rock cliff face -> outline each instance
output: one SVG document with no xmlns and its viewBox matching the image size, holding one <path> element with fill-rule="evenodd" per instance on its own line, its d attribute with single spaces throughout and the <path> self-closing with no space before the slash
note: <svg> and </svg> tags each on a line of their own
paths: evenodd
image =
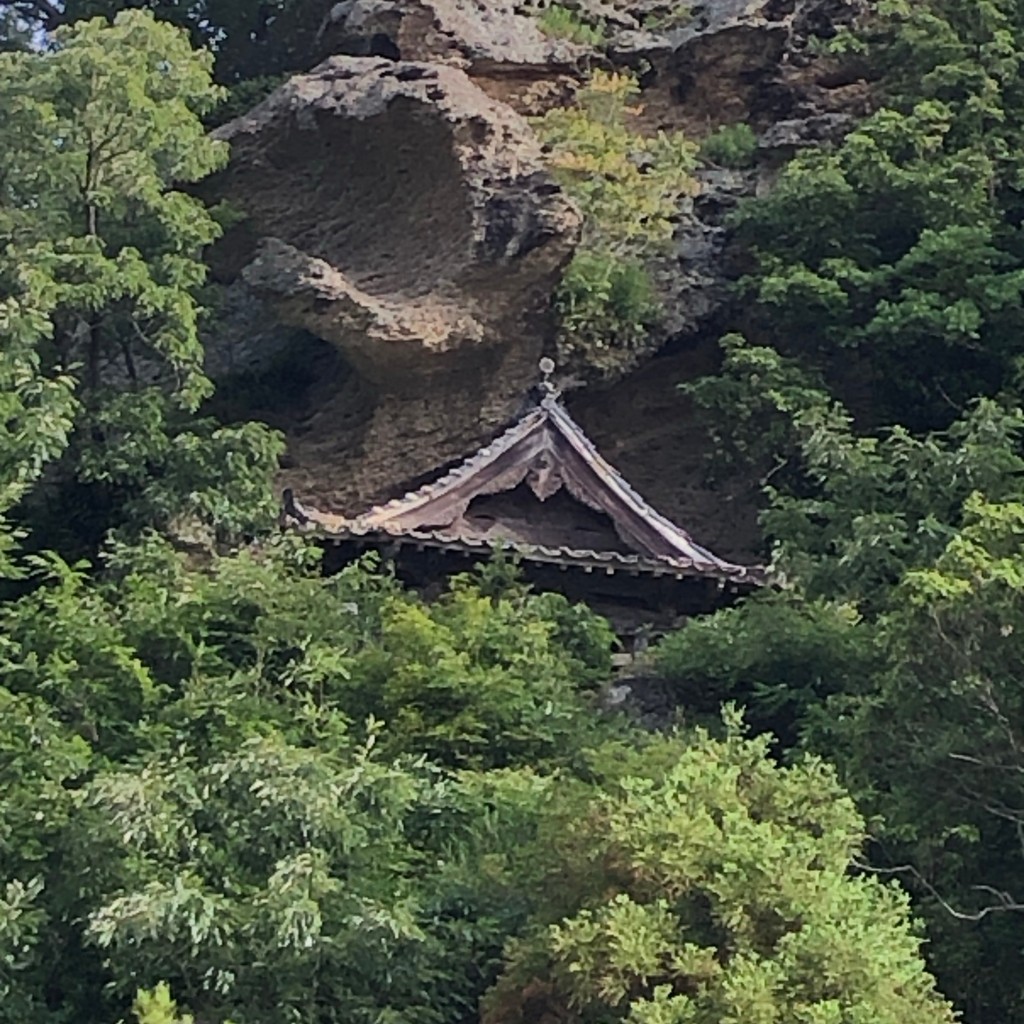
<svg viewBox="0 0 1024 1024">
<path fill-rule="evenodd" d="M 664 357 L 611 390 L 579 392 L 571 404 L 599 444 L 665 512 L 727 555 L 746 555 L 755 540 L 749 503 L 734 501 L 735 513 L 722 514 L 723 498 L 701 489 L 700 445 L 674 385 L 711 365 L 715 320 L 727 299 L 723 217 L 744 196 L 768 187 L 780 164 L 798 148 L 840 135 L 867 104 L 865 87 L 810 54 L 812 39 L 829 35 L 856 11 L 857 0 L 708 0 L 690 9 L 690 19 L 665 30 L 665 0 L 607 3 L 577 0 L 582 14 L 603 17 L 609 36 L 601 51 L 544 36 L 527 3 L 510 0 L 345 0 L 333 7 L 320 36 L 327 58 L 218 133 L 232 144 L 232 162 L 214 186 L 247 216 L 218 246 L 214 267 L 229 289 L 249 368 L 271 348 L 289 342 L 273 359 L 277 374 L 302 362 L 301 384 L 273 417 L 289 434 L 289 463 L 283 482 L 319 505 L 353 513 L 467 452 L 513 415 L 536 376 L 536 362 L 552 341 L 551 295 L 579 237 L 579 214 L 545 171 L 543 155 L 525 116 L 567 99 L 589 66 L 626 66 L 643 75 L 643 121 L 650 130 L 683 127 L 697 138 L 719 124 L 746 120 L 760 132 L 757 170 L 701 172 L 702 195 L 680 212 L 676 255 L 657 270 L 672 297 L 669 340 Z M 299 336 L 267 326 L 268 320 L 300 330 Z"/>
<path fill-rule="evenodd" d="M 503 78 L 523 76 L 549 77 L 554 70 L 573 67 L 589 48 L 564 40 L 552 39 L 542 32 L 528 4 L 502 0 L 475 2 L 471 0 L 343 0 L 332 7 L 325 29 L 324 43 L 332 52 L 358 55 L 377 48 L 395 59 L 445 64 L 469 71 L 478 76 Z"/>
<path fill-rule="evenodd" d="M 304 441 L 294 443 L 296 470 L 305 470 L 296 486 L 321 498 L 359 500 L 408 475 L 410 466 L 431 467 L 438 456 L 455 457 L 488 426 L 506 417 L 532 382 L 550 329 L 549 298 L 579 233 L 579 214 L 544 171 L 540 149 L 526 121 L 512 109 L 489 98 L 460 70 L 446 65 L 372 58 L 334 57 L 292 80 L 248 114 L 219 130 L 232 143 L 232 163 L 218 186 L 246 211 L 247 219 L 224 239 L 215 258 L 221 274 L 235 275 L 282 320 L 330 343 L 376 395 L 358 446 L 341 436 L 334 406 L 349 397 L 325 395 Z M 333 441 L 346 457 L 323 459 Z M 312 460 L 301 455 L 310 444 L 316 447 Z M 338 476 L 348 481 L 336 495 Z"/>
</svg>

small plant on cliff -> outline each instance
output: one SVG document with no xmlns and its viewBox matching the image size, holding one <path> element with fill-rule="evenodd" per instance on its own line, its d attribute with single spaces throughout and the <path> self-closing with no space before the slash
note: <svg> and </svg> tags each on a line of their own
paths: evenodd
<svg viewBox="0 0 1024 1024">
<path fill-rule="evenodd" d="M 560 346 L 568 357 L 576 347 L 584 347 L 587 360 L 595 365 L 612 369 L 618 366 L 621 358 L 617 353 L 638 349 L 643 345 L 647 324 L 657 315 L 658 307 L 650 275 L 637 259 L 618 259 L 608 249 L 581 249 L 566 269 L 556 297 L 556 306 L 560 320 Z"/>
<path fill-rule="evenodd" d="M 555 298 L 561 321 L 559 347 L 564 358 L 582 357 L 588 364 L 608 374 L 627 365 L 643 347 L 659 311 L 647 261 L 668 251 L 681 201 L 695 192 L 694 170 L 696 147 L 679 133 L 642 135 L 629 122 L 640 110 L 630 105 L 641 90 L 632 76 L 596 72 L 573 106 L 552 110 L 537 122 L 540 134 L 550 150 L 550 161 L 556 178 L 576 200 L 584 215 L 584 237 Z"/>
<path fill-rule="evenodd" d="M 672 2 L 663 9 L 655 12 L 646 18 L 644 26 L 651 31 L 671 31 L 683 27 L 695 17 L 693 11 L 688 5 Z"/>
<path fill-rule="evenodd" d="M 546 35 L 556 38 L 561 38 L 585 45 L 599 46 L 604 40 L 604 23 L 600 20 L 590 20 L 579 12 L 558 4 L 553 4 L 540 13 L 537 20 L 541 29 Z"/>
<path fill-rule="evenodd" d="M 701 143 L 700 156 L 705 162 L 721 167 L 736 169 L 749 168 L 753 163 L 757 148 L 757 135 L 746 122 L 721 126 L 707 136 Z"/>
</svg>

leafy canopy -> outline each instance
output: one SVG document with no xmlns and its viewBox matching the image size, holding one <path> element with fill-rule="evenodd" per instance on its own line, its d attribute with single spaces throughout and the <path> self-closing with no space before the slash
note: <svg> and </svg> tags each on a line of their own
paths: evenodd
<svg viewBox="0 0 1024 1024">
<path fill-rule="evenodd" d="M 664 644 L 658 660 L 695 713 L 707 692 L 744 701 L 757 727 L 777 729 L 788 752 L 810 748 L 832 758 L 872 821 L 871 861 L 905 881 L 929 921 L 929 962 L 969 1020 L 1017 1020 L 1022 1002 L 1020 857 L 1015 723 L 1020 713 L 1015 582 L 1021 568 L 1017 521 L 1021 496 L 1021 286 L 1024 281 L 1022 166 L 1024 18 L 1016 0 L 963 4 L 947 0 L 880 0 L 832 48 L 872 80 L 874 109 L 841 143 L 801 153 L 785 169 L 774 192 L 746 204 L 735 219 L 736 239 L 749 269 L 740 286 L 743 334 L 724 338 L 722 371 L 688 388 L 713 425 L 718 476 L 738 472 L 762 481 L 765 525 L 785 592 L 688 626 Z"/>
<path fill-rule="evenodd" d="M 143 12 L 122 12 L 111 26 L 98 19 L 58 30 L 52 51 L 0 53 L 0 116 L 5 126 L 5 145 L 0 155 L 0 382 L 3 394 L 0 433 L 0 515 L 26 499 L 48 465 L 63 457 L 69 477 L 115 490 L 143 520 L 166 524 L 175 516 L 197 516 L 209 524 L 238 529 L 267 514 L 267 500 L 259 484 L 280 451 L 277 441 L 257 425 L 227 429 L 192 417 L 213 386 L 205 375 L 199 330 L 206 270 L 200 252 L 221 233 L 217 220 L 201 201 L 180 189 L 223 165 L 227 147 L 207 137 L 200 117 L 217 103 L 222 92 L 210 81 L 211 56 L 193 51 L 183 33 Z M 232 515 L 222 515 L 201 460 L 200 447 L 208 453 L 232 449 L 227 474 L 218 456 L 216 488 L 236 501 Z"/>
<path fill-rule="evenodd" d="M 1015 0 L 985 0 L 967 5 L 951 0 L 883 0 L 857 35 L 841 36 L 837 49 L 857 49 L 880 82 L 881 105 L 835 148 L 806 150 L 788 165 L 772 195 L 747 204 L 737 219 L 741 238 L 757 262 L 744 284 L 760 327 L 767 327 L 786 349 L 825 370 L 834 383 L 850 360 L 860 366 L 872 385 L 881 414 L 920 429 L 948 423 L 950 411 L 982 393 L 993 394 L 1012 374 L 1020 354 L 1022 266 L 1021 144 L 1024 109 L 1019 70 L 1024 47 L 1024 26 Z"/>
<path fill-rule="evenodd" d="M 781 770 L 765 757 L 765 742 L 697 735 L 644 738 L 622 720 L 600 718 L 575 680 L 594 676 L 610 640 L 590 614 L 552 597 L 463 578 L 436 604 L 426 605 L 363 565 L 324 580 L 315 570 L 315 555 L 290 536 L 197 567 L 153 533 L 139 546 L 111 545 L 99 577 L 51 559 L 40 588 L 3 609 L 0 747 L 13 755 L 0 800 L 0 875 L 11 881 L 0 909 L 0 940 L 18 951 L 3 1013 L 14 1023 L 37 1019 L 40 1006 L 77 1022 L 110 1021 L 134 1002 L 141 1020 L 281 1021 L 475 1020 L 484 992 L 486 1021 L 530 1019 L 540 994 L 572 1019 L 703 1020 L 708 1013 L 759 1005 L 814 1022 L 847 1010 L 884 1019 L 949 1019 L 924 973 L 896 891 L 845 872 L 860 843 L 861 823 L 829 771 L 816 762 Z"/>
<path fill-rule="evenodd" d="M 863 824 L 828 768 L 814 759 L 783 770 L 766 758 L 766 740 L 744 740 L 734 718 L 724 741 L 698 731 L 682 749 L 672 738 L 658 740 L 610 776 L 577 840 L 591 855 L 589 891 L 576 911 L 509 945 L 508 967 L 483 1003 L 485 1024 L 515 1024 L 544 1018 L 584 1022 L 620 1020 L 643 1024 L 701 1024 L 706 1021 L 798 1021 L 813 1024 L 844 1021 L 950 1021 L 954 1018 L 917 959 L 919 942 L 908 927 L 906 898 L 896 887 L 847 872 L 861 842 Z"/>
<path fill-rule="evenodd" d="M 124 11 L 147 11 L 160 21 L 186 32 L 193 47 L 213 53 L 217 82 L 230 87 L 291 71 L 306 70 L 308 57 L 314 51 L 325 10 L 316 0 L 267 0 L 258 4 L 243 0 L 65 0 L 59 3 L 48 0 L 10 0 L 0 18 L 0 48 L 24 48 L 49 41 L 64 27 L 93 18 L 112 19 Z"/>
<path fill-rule="evenodd" d="M 650 344 L 650 329 L 658 317 L 658 302 L 647 262 L 668 249 L 683 198 L 695 194 L 694 170 L 696 148 L 679 133 L 643 135 L 630 126 L 630 117 L 638 111 L 628 106 L 641 92 L 635 77 L 596 71 L 570 108 L 552 108 L 535 126 L 550 151 L 550 164 L 557 179 L 577 201 L 584 216 L 584 237 L 565 273 L 555 300 L 560 319 L 559 349 L 564 360 L 578 359 L 601 372 L 611 373 L 629 366 Z"/>
</svg>

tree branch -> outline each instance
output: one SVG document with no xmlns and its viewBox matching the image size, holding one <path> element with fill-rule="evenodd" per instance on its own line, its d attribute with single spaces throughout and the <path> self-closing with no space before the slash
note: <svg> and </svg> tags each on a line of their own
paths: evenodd
<svg viewBox="0 0 1024 1024">
<path fill-rule="evenodd" d="M 14 7 L 25 17 L 33 17 L 42 23 L 47 31 L 52 31 L 66 22 L 64 12 L 51 0 L 17 0 Z"/>
<path fill-rule="evenodd" d="M 986 906 L 975 912 L 960 911 L 953 907 L 921 873 L 917 868 L 909 864 L 888 868 L 880 867 L 861 862 L 854 858 L 851 862 L 856 869 L 876 874 L 896 875 L 901 874 L 912 876 L 945 911 L 957 920 L 969 922 L 979 922 L 992 913 L 1024 911 L 1024 903 L 1019 902 L 1009 893 L 984 884 L 971 886 L 972 890 L 988 893 L 996 899 L 995 903 Z"/>
</svg>

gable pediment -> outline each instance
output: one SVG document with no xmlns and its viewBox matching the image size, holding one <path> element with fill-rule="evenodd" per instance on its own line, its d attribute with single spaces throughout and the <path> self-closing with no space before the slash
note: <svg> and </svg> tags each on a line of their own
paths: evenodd
<svg viewBox="0 0 1024 1024">
<path fill-rule="evenodd" d="M 762 570 L 727 563 L 696 543 L 687 532 L 653 509 L 601 455 L 553 394 L 549 395 L 496 439 L 449 472 L 422 487 L 350 519 L 302 509 L 302 514 L 328 532 L 362 536 L 375 534 L 471 544 L 497 538 L 512 544 L 541 544 L 547 549 L 563 549 L 569 557 L 615 554 L 720 578 L 762 580 Z M 588 534 L 614 547 L 599 550 L 587 544 L 577 547 Z M 493 521 L 486 526 L 477 513 L 486 506 Z M 537 504 L 529 513 L 525 496 L 530 494 Z M 504 502 L 485 500 L 498 495 L 508 496 Z M 573 521 L 571 507 L 579 509 Z M 597 523 L 611 528 L 602 532 Z"/>
</svg>

